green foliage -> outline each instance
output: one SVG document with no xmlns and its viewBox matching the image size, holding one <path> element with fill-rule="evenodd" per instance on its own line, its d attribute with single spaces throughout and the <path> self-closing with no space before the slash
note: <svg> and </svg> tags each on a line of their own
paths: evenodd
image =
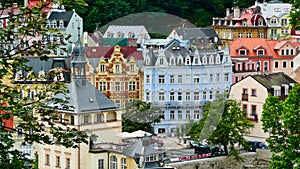
<svg viewBox="0 0 300 169">
<path fill-rule="evenodd" d="M 138 130 L 142 130 L 147 132 L 154 133 L 154 130 L 152 125 L 155 123 L 159 123 L 163 115 L 160 109 L 160 108 L 152 106 L 152 104 L 148 102 L 144 102 L 139 100 L 134 100 L 136 101 L 128 102 L 126 105 L 126 110 L 122 123 L 123 132 L 133 132 Z"/>
<path fill-rule="evenodd" d="M 289 21 L 292 28 L 292 29 L 296 30 L 300 30 L 300 17 L 299 19 L 300 13 L 300 1 L 298 0 L 290 0 L 290 2 L 292 5 L 292 9 L 289 16 L 290 18 L 290 20 Z"/>
<path fill-rule="evenodd" d="M 265 102 L 263 106 L 262 123 L 263 121 L 263 131 L 271 133 L 267 140 L 270 149 L 273 153 L 271 161 L 271 168 L 300 168 L 300 131 L 299 125 L 300 119 L 300 85 L 295 85 L 288 95 L 285 101 L 281 101 L 275 96 L 269 95 Z"/>
<path fill-rule="evenodd" d="M 12 3 L 4 3 L 0 11 L 1 15 L 4 9 L 8 11 L 8 15 L 4 18 L 9 20 L 6 26 L 0 29 L 0 43 L 1 47 L 0 52 L 0 116 L 0 154 L 1 168 L 5 169 L 14 168 L 25 168 L 25 166 L 30 165 L 33 161 L 28 160 L 18 149 L 13 146 L 15 142 L 14 137 L 18 128 L 22 128 L 23 140 L 22 145 L 31 145 L 35 143 L 48 144 L 53 145 L 53 144 L 76 148 L 79 143 L 87 143 L 87 134 L 71 127 L 66 124 L 66 119 L 62 119 L 61 115 L 54 109 L 57 107 L 50 107 L 47 103 L 58 103 L 67 109 L 67 99 L 59 99 L 52 96 L 59 94 L 65 95 L 69 92 L 64 82 L 53 82 L 46 84 L 41 84 L 35 83 L 30 85 L 26 84 L 18 84 L 14 83 L 14 75 L 19 69 L 28 72 L 32 69 L 26 66 L 27 59 L 21 56 L 22 54 L 39 57 L 46 60 L 48 55 L 60 45 L 56 42 L 50 42 L 47 38 L 52 35 L 61 36 L 57 30 L 45 27 L 47 14 L 42 9 L 50 5 L 41 1 L 38 6 L 30 8 L 20 7 L 19 11 L 12 8 Z M 34 99 L 27 96 L 20 97 L 20 91 L 34 90 L 36 94 Z M 5 120 L 14 119 L 14 126 L 12 127 L 5 125 Z M 46 75 L 46 80 L 48 76 L 55 76 L 60 74 L 60 72 L 51 72 Z M 33 82 L 34 80 L 33 76 L 28 76 L 27 80 Z"/>
<path fill-rule="evenodd" d="M 228 145 L 229 147 L 229 156 L 233 156 L 237 160 L 243 160 L 239 155 L 236 145 L 246 147 L 248 146 L 248 142 L 244 139 L 244 135 L 248 134 L 250 129 L 254 125 L 249 121 L 247 120 L 245 112 L 241 108 L 240 103 L 233 100 L 226 100 L 226 96 L 218 96 L 216 100 L 211 103 L 207 104 L 204 109 L 203 117 L 196 126 L 194 125 L 189 134 L 194 140 L 202 141 L 203 139 L 207 139 L 208 142 L 214 144 L 219 144 L 223 145 L 225 153 L 228 154 Z"/>
</svg>

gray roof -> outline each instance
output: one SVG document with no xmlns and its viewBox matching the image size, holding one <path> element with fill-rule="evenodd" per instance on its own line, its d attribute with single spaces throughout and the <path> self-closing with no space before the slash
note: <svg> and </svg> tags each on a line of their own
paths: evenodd
<svg viewBox="0 0 300 169">
<path fill-rule="evenodd" d="M 70 103 L 72 103 L 72 105 L 74 105 L 77 110 L 76 112 L 79 113 L 88 113 L 92 111 L 99 111 L 104 110 L 102 111 L 111 110 L 116 110 L 116 107 L 112 101 L 110 100 L 98 90 L 89 82 L 85 79 L 73 79 L 71 83 L 68 86 L 70 92 L 69 97 L 71 98 Z"/>
<path fill-rule="evenodd" d="M 185 40 L 195 40 L 196 44 L 208 44 L 212 42 L 214 42 L 216 36 L 218 39 L 218 44 L 222 44 L 221 43 L 219 39 L 217 34 L 213 28 L 176 28 L 175 30 L 179 36 L 182 36 L 182 39 Z M 202 40 L 203 38 L 203 42 L 201 42 Z"/>
<path fill-rule="evenodd" d="M 74 79 L 68 84 L 68 88 L 70 92 L 66 96 L 70 98 L 69 102 L 69 106 L 73 106 L 74 108 L 70 111 L 72 111 L 77 114 L 84 114 L 102 111 L 117 110 L 117 109 L 113 102 L 110 100 L 98 90 L 89 82 L 85 79 Z M 63 98 L 63 96 L 61 95 L 57 95 L 58 98 Z"/>
<path fill-rule="evenodd" d="M 141 140 L 137 140 L 136 142 L 123 151 L 124 154 L 131 157 L 137 158 L 141 156 L 154 154 L 158 154 L 159 152 L 154 148 L 153 147 L 151 144 L 143 145 L 143 141 Z"/>
<path fill-rule="evenodd" d="M 48 19 L 49 20 L 58 20 L 56 21 L 62 20 L 64 21 L 64 25 L 65 27 L 68 26 L 69 22 L 71 19 L 74 13 L 74 11 L 70 11 L 62 12 L 52 11 Z"/>
<path fill-rule="evenodd" d="M 273 0 L 273 1 L 261 3 L 256 4 L 257 5 L 261 8 L 261 12 L 264 18 L 269 18 L 273 16 L 280 17 L 284 14 L 288 14 L 290 11 L 292 7 L 292 5 L 288 3 L 282 3 L 282 1 Z M 251 7 L 255 7 L 255 5 L 254 6 Z"/>
<path fill-rule="evenodd" d="M 283 84 L 287 84 L 288 86 L 291 82 L 292 83 L 296 84 L 297 82 L 295 81 L 290 77 L 284 73 L 282 72 L 278 73 L 274 73 L 266 75 L 253 75 L 252 77 L 257 81 L 267 88 L 267 89 L 271 89 L 273 85 L 274 86 L 281 86 Z"/>
</svg>

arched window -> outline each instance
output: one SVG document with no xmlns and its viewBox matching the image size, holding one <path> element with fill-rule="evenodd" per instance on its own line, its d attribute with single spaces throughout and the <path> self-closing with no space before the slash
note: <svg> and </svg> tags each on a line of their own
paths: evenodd
<svg viewBox="0 0 300 169">
<path fill-rule="evenodd" d="M 118 164 L 116 156 L 112 155 L 111 157 L 110 155 L 110 169 L 117 169 L 118 168 Z"/>
<path fill-rule="evenodd" d="M 122 168 L 120 169 L 127 169 L 126 160 L 126 158 L 121 158 L 121 166 Z"/>
</svg>

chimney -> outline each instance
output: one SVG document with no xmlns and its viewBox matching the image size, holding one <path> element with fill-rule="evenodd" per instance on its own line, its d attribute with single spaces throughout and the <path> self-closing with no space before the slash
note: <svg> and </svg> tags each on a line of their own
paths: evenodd
<svg viewBox="0 0 300 169">
<path fill-rule="evenodd" d="M 28 7 L 28 0 L 24 0 L 24 7 Z"/>
<path fill-rule="evenodd" d="M 238 6 L 234 8 L 234 18 L 239 18 L 240 16 L 240 8 Z"/>
<path fill-rule="evenodd" d="M 13 8 L 18 8 L 18 4 L 17 3 L 13 3 Z"/>
<path fill-rule="evenodd" d="M 226 8 L 226 17 L 230 15 L 230 8 Z"/>
</svg>

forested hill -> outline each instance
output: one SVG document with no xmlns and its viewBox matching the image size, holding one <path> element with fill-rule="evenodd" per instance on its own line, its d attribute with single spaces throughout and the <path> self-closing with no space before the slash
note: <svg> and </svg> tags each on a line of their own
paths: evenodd
<svg viewBox="0 0 300 169">
<path fill-rule="evenodd" d="M 205 27 L 211 25 L 212 17 L 224 17 L 226 8 L 230 8 L 234 5 L 233 3 L 237 4 L 241 8 L 249 7 L 255 4 L 255 0 L 236 0 L 236 3 L 232 0 L 187 0 L 189 1 L 181 0 L 84 0 L 89 6 L 82 8 L 74 7 L 76 11 L 84 20 L 84 30 L 90 32 L 94 31 L 97 23 L 100 27 L 114 20 L 127 15 L 136 13 L 147 12 L 161 12 L 170 14 L 186 19 L 192 23 L 199 27 Z M 287 0 L 283 0 L 284 2 L 289 1 Z M 264 0 L 260 0 L 261 3 Z"/>
</svg>

